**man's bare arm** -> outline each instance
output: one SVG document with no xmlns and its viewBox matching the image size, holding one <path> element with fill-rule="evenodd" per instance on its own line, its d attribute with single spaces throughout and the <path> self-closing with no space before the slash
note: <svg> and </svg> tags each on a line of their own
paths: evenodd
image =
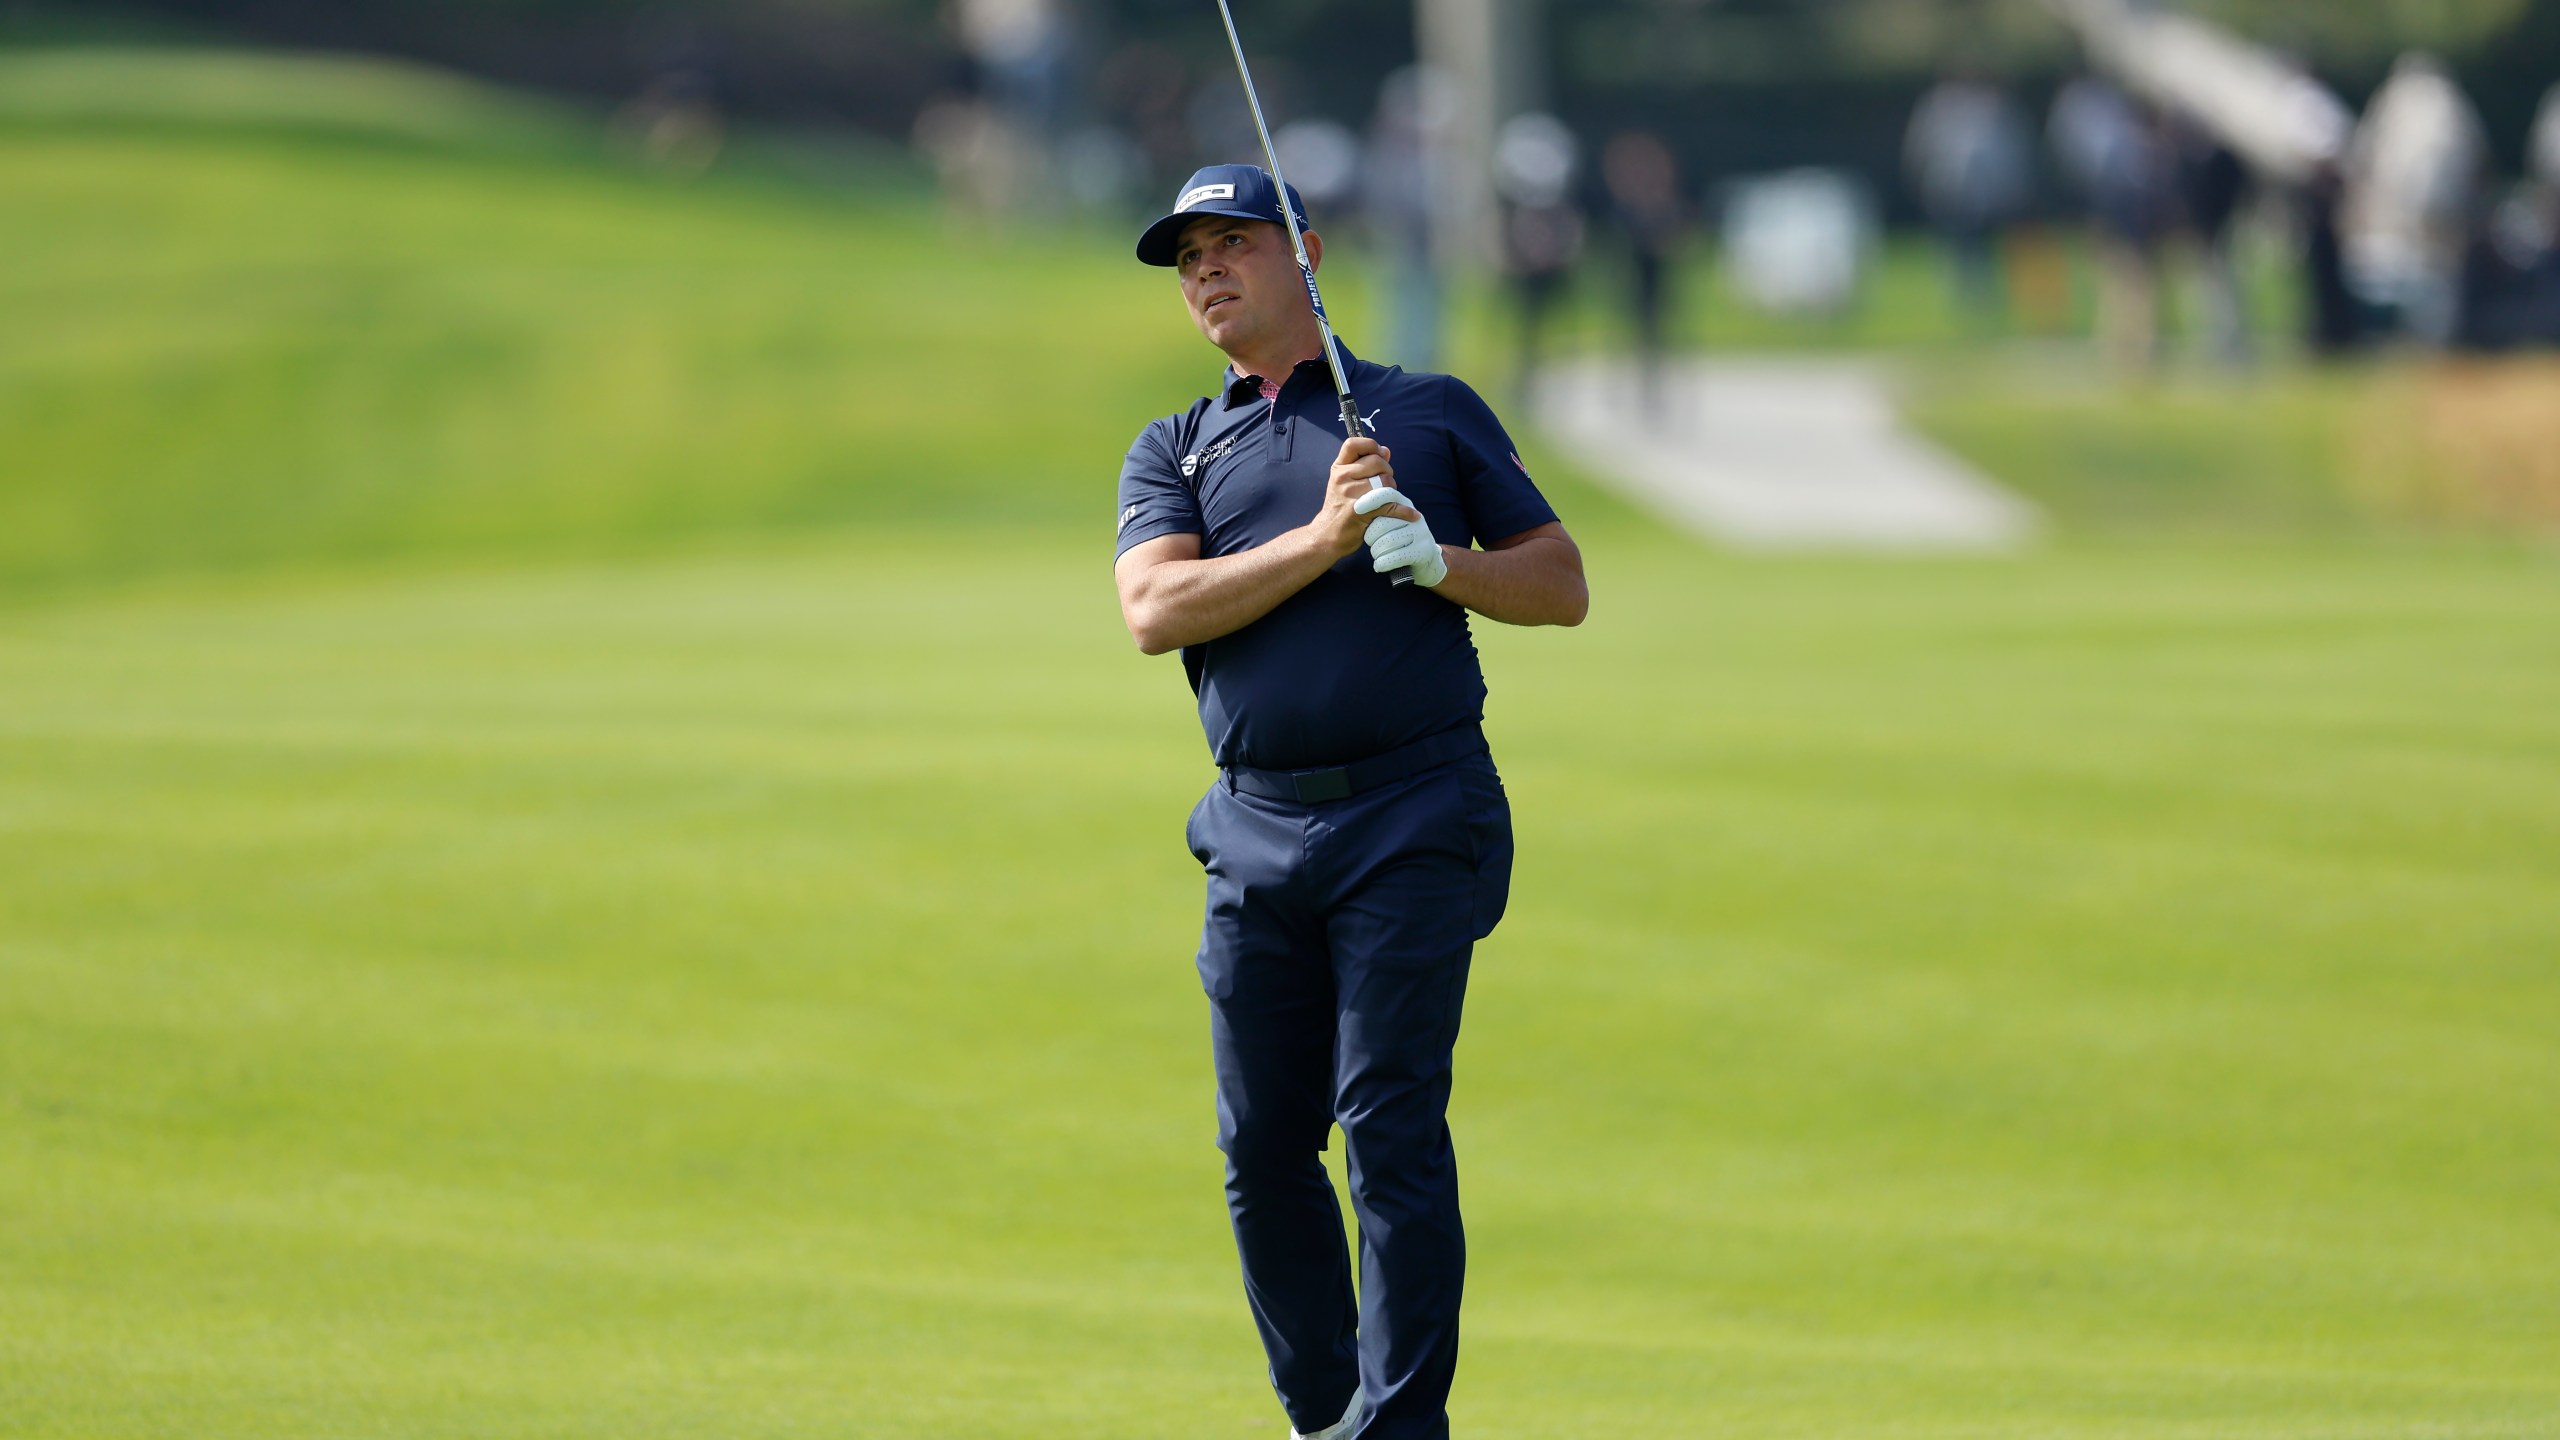
<svg viewBox="0 0 2560 1440">
<path fill-rule="evenodd" d="M 1252 551 L 1211 559 L 1200 559 L 1201 536 L 1186 534 L 1167 535 L 1135 545 L 1114 565 L 1124 618 L 1142 653 L 1155 655 L 1229 635 L 1260 619 L 1341 558 L 1313 543 L 1314 537 L 1302 528 Z"/>
<path fill-rule="evenodd" d="M 1392 485 L 1389 452 L 1374 440 L 1363 438 L 1345 442 L 1330 475 L 1324 506 L 1309 523 L 1251 551 L 1209 559 L 1200 558 L 1201 536 L 1189 534 L 1163 535 L 1132 547 L 1114 565 L 1125 623 L 1143 653 L 1154 655 L 1228 636 L 1262 618 L 1346 556 L 1360 549 L 1369 520 L 1352 508 L 1371 488 L 1372 477 Z M 1390 506 L 1383 513 L 1409 519 L 1417 516 L 1405 506 Z"/>
<path fill-rule="evenodd" d="M 1589 598 L 1580 551 L 1560 523 L 1550 523 L 1475 550 L 1446 544 L 1440 547 L 1450 569 L 1435 593 L 1500 623 L 1523 626 L 1577 626 L 1588 616 Z"/>
</svg>

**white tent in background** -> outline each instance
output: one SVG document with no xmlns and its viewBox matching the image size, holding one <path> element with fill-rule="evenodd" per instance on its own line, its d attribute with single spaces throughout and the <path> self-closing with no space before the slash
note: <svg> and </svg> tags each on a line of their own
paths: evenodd
<svg viewBox="0 0 2560 1440">
<path fill-rule="evenodd" d="M 2134 0 L 2046 0 L 2047 4 L 2080 32 L 2096 65 L 2132 93 L 2179 114 L 2208 130 L 2265 176 L 2298 184 L 2342 156 L 2353 130 L 2353 114 L 2334 93 L 2284 58 L 2191 16 L 2161 10 Z"/>
</svg>

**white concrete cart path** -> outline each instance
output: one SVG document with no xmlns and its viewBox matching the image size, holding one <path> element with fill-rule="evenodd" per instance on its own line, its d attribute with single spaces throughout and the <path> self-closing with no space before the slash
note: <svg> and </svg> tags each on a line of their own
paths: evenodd
<svg viewBox="0 0 2560 1440">
<path fill-rule="evenodd" d="M 1585 359 L 1557 362 L 1542 376 L 1535 395 L 1536 418 L 1552 439 L 1570 448 L 1592 475 L 1683 527 L 1736 548 L 1787 550 L 1998 551 L 2025 545 L 2039 530 L 2035 510 L 1973 469 L 1917 437 L 1901 423 L 1885 376 L 1876 365 L 1856 361 L 1787 359 L 1674 362 L 1663 375 L 1661 405 L 1649 416 L 1632 361 Z"/>
</svg>

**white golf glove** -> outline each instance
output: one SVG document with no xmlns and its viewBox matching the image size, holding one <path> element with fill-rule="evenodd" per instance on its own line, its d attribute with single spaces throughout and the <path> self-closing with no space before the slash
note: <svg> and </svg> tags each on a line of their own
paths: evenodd
<svg viewBox="0 0 2560 1440">
<path fill-rule="evenodd" d="M 1437 587 L 1448 575 L 1447 560 L 1425 521 L 1385 517 L 1374 519 L 1363 534 L 1373 556 L 1373 569 L 1381 574 L 1410 567 L 1414 583 L 1425 588 Z M 1356 514 L 1366 516 L 1392 505 L 1413 506 L 1393 488 L 1381 488 L 1361 497 L 1354 505 Z"/>
</svg>

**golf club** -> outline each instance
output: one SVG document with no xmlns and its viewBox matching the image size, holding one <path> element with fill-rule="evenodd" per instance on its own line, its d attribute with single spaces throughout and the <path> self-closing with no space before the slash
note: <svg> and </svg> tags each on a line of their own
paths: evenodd
<svg viewBox="0 0 2560 1440">
<path fill-rule="evenodd" d="M 1228 0 L 1218 0 L 1247 100 L 1279 198 L 1293 248 L 1321 335 L 1347 438 L 1367 435 L 1350 389 L 1337 344 L 1304 243 L 1301 221 L 1290 198 L 1290 192 L 1259 100 Z M 1400 586 L 1412 584 L 1411 569 L 1399 569 L 1390 574 L 1391 583 Z M 1373 478 L 1373 489 L 1381 483 Z"/>
</svg>

